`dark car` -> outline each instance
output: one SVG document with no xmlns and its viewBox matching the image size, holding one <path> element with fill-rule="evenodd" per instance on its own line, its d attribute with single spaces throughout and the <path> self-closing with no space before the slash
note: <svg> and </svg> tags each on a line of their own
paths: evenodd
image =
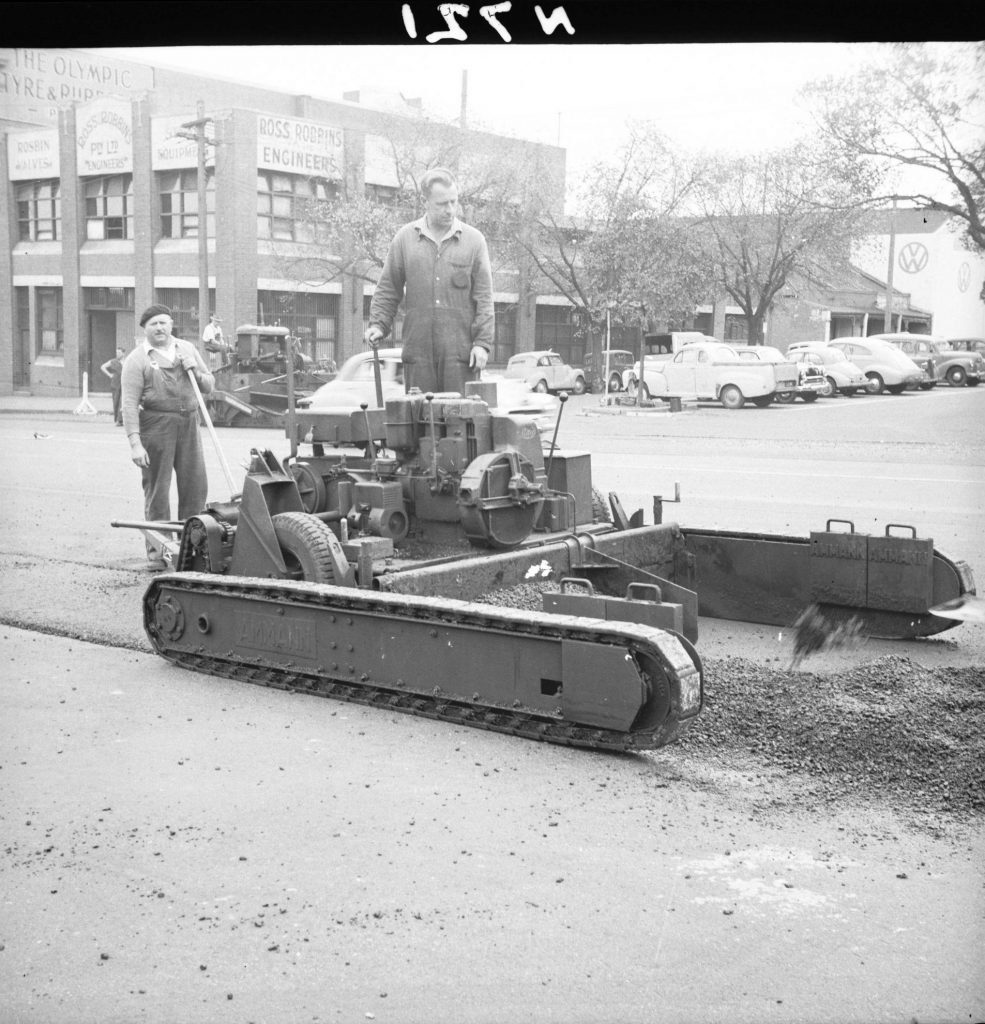
<svg viewBox="0 0 985 1024">
<path fill-rule="evenodd" d="M 631 368 L 635 360 L 634 352 L 626 350 L 610 349 L 607 354 L 604 350 L 597 352 L 586 352 L 584 361 L 588 387 L 593 393 L 621 391 L 623 386 L 623 373 L 627 368 Z M 603 390 L 603 382 L 606 377 L 607 367 L 609 387 Z M 606 362 L 606 355 L 608 355 L 608 368 Z"/>
<path fill-rule="evenodd" d="M 925 367 L 934 377 L 934 383 L 945 381 L 951 386 L 977 386 L 985 374 L 985 357 L 979 352 L 970 352 L 956 349 L 943 337 L 919 334 L 896 333 L 877 335 L 895 345 L 918 364 Z"/>
</svg>

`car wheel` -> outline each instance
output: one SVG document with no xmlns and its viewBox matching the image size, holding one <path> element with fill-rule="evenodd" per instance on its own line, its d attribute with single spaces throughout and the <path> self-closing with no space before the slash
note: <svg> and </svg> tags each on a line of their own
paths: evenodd
<svg viewBox="0 0 985 1024">
<path fill-rule="evenodd" d="M 578 395 L 584 394 L 586 390 L 586 383 L 583 377 L 580 376 L 576 378 L 571 390 L 573 394 Z"/>
<path fill-rule="evenodd" d="M 953 387 L 957 387 L 964 386 L 967 379 L 967 375 L 964 369 L 958 365 L 950 368 L 947 372 L 946 378 L 949 385 Z"/>
<path fill-rule="evenodd" d="M 544 394 L 548 393 L 549 389 L 546 380 L 541 379 L 535 384 L 533 390 L 538 393 Z"/>
<path fill-rule="evenodd" d="M 819 396 L 819 392 L 806 392 L 801 397 L 804 402 L 810 404 L 817 400 Z"/>
<path fill-rule="evenodd" d="M 891 394 L 896 395 L 903 393 L 905 389 L 905 384 L 899 384 L 897 385 L 890 385 L 886 386 L 886 391 Z"/>
<path fill-rule="evenodd" d="M 936 385 L 936 381 L 934 381 L 918 385 L 920 390 L 928 391 L 933 389 Z"/>
<path fill-rule="evenodd" d="M 773 393 L 769 394 L 770 395 L 761 396 L 751 399 L 752 403 L 759 408 L 765 408 L 772 404 L 775 397 L 778 399 L 780 398 Z"/>
<path fill-rule="evenodd" d="M 795 396 L 792 391 L 776 392 L 775 397 L 777 402 L 785 404 L 789 404 L 793 403 Z"/>
<path fill-rule="evenodd" d="M 740 389 L 734 385 L 726 385 L 721 391 L 719 395 L 719 399 L 722 405 L 728 409 L 739 409 L 743 407 L 745 399 Z"/>
<path fill-rule="evenodd" d="M 977 387 L 980 382 L 980 378 L 973 378 L 969 377 L 966 382 L 968 387 Z"/>
<path fill-rule="evenodd" d="M 868 382 L 866 389 L 870 394 L 881 394 L 885 389 L 885 384 L 883 379 L 879 373 L 872 371 L 866 374 Z"/>
<path fill-rule="evenodd" d="M 608 391 L 611 393 L 621 391 L 621 379 L 618 374 L 612 374 L 608 383 Z"/>
<path fill-rule="evenodd" d="M 630 378 L 627 384 L 626 389 L 627 394 L 632 398 L 636 398 L 638 391 L 638 382 L 636 378 Z"/>
<path fill-rule="evenodd" d="M 850 387 L 848 388 L 840 389 L 841 394 L 847 397 L 853 397 L 857 393 L 858 389 L 854 387 Z"/>
<path fill-rule="evenodd" d="M 838 390 L 836 383 L 832 377 L 826 377 L 825 382 L 824 389 L 820 392 L 823 397 L 832 397 Z"/>
</svg>

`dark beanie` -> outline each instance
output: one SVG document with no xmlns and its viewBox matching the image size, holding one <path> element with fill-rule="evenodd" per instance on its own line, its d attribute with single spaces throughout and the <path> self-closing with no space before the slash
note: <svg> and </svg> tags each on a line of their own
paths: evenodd
<svg viewBox="0 0 985 1024">
<path fill-rule="evenodd" d="M 172 312 L 167 306 L 160 304 L 153 304 L 143 311 L 139 321 L 139 326 L 144 327 L 147 321 L 158 315 L 166 315 L 172 318 Z"/>
</svg>

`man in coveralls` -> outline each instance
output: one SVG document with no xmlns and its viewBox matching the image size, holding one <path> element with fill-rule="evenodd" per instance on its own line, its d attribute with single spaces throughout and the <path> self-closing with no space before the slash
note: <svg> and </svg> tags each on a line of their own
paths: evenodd
<svg viewBox="0 0 985 1024">
<path fill-rule="evenodd" d="M 183 520 L 204 510 L 207 497 L 207 480 L 199 426 L 199 407 L 190 376 L 194 376 L 203 395 L 213 392 L 214 380 L 194 344 L 171 337 L 173 324 L 169 308 L 153 304 L 143 312 L 139 322 L 146 337 L 124 360 L 121 379 L 124 430 L 131 447 L 131 461 L 140 468 L 145 499 L 145 519 L 153 521 L 170 520 L 170 493 L 172 474 L 176 475 L 178 496 L 178 519 Z M 161 552 L 148 537 L 147 551 L 150 569 L 166 569 Z"/>
<path fill-rule="evenodd" d="M 406 389 L 417 387 L 423 392 L 451 391 L 463 394 L 466 380 L 478 378 L 486 364 L 495 334 L 491 268 L 486 241 L 480 231 L 457 219 L 458 189 L 453 175 L 445 168 L 433 168 L 424 175 L 421 184 L 425 216 L 402 227 L 393 238 L 373 297 L 365 341 L 375 345 L 390 332 L 401 300 L 406 300 L 401 340 Z"/>
</svg>

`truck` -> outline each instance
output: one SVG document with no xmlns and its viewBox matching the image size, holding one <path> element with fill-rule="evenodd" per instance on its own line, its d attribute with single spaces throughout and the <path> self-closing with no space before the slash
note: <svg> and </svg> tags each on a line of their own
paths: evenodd
<svg viewBox="0 0 985 1024">
<path fill-rule="evenodd" d="M 648 362 L 664 362 L 670 359 L 686 345 L 698 342 L 718 342 L 716 338 L 697 331 L 682 331 L 680 332 L 652 333 L 644 336 L 640 356 L 631 367 L 626 367 L 623 372 L 623 389 L 634 394 L 641 375 L 640 367 Z"/>
<path fill-rule="evenodd" d="M 652 398 L 687 398 L 708 401 L 719 401 L 726 409 L 740 409 L 748 400 L 758 407 L 766 407 L 773 402 L 778 392 L 792 391 L 797 385 L 797 371 L 793 363 L 782 364 L 779 377 L 772 364 L 744 359 L 729 345 L 712 340 L 687 342 L 670 359 L 648 361 L 644 364 L 642 384 L 633 383 L 629 389 L 632 395 L 639 386 L 644 400 Z M 789 366 L 792 377 L 787 379 L 784 368 Z"/>
</svg>

